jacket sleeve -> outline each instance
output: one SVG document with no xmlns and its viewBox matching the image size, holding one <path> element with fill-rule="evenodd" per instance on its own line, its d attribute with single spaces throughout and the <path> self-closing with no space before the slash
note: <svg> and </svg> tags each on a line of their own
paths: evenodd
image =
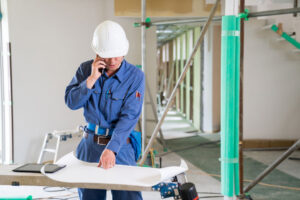
<svg viewBox="0 0 300 200">
<path fill-rule="evenodd" d="M 94 87 L 91 89 L 87 88 L 86 81 L 87 77 L 91 74 L 89 70 L 84 70 L 84 66 L 83 64 L 81 64 L 76 73 L 69 84 L 66 88 L 65 93 L 65 102 L 68 107 L 73 110 L 79 109 L 79 108 L 83 107 L 91 95 L 94 89 Z M 89 67 L 87 66 L 85 66 L 85 67 Z"/>
<path fill-rule="evenodd" d="M 143 102 L 144 94 L 145 78 L 143 72 L 142 74 L 138 80 L 134 82 L 125 98 L 122 107 L 121 106 L 120 116 L 113 133 L 110 141 L 106 147 L 106 148 L 111 150 L 117 154 L 119 151 L 122 145 L 126 143 L 127 139 L 132 131 L 133 131 L 141 113 Z"/>
</svg>

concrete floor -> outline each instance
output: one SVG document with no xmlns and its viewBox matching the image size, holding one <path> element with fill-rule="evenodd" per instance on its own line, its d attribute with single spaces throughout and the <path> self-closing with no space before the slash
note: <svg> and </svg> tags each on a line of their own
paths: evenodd
<svg viewBox="0 0 300 200">
<path fill-rule="evenodd" d="M 219 140 L 219 134 L 186 133 L 187 132 L 192 132 L 194 129 L 189 122 L 184 120 L 174 112 L 170 112 L 165 121 L 162 127 L 162 129 L 165 139 L 188 137 L 198 134 L 211 140 Z M 200 197 L 215 196 L 220 196 L 221 185 L 218 180 L 210 176 L 203 171 L 187 161 L 189 169 L 186 174 L 189 182 L 193 182 L 195 184 Z M 36 198 L 48 199 L 49 197 L 58 196 L 62 199 L 68 197 L 74 197 L 71 199 L 78 199 L 76 189 L 72 189 L 68 191 L 54 192 L 45 192 L 42 187 L 22 187 L 0 186 L 0 197 L 5 194 L 13 194 L 14 197 L 17 194 L 23 195 L 28 194 L 32 194 Z M 266 164 L 271 164 L 277 157 L 283 153 L 282 151 L 246 151 L 244 155 Z M 279 170 L 296 177 L 300 178 L 300 161 L 287 160 L 278 167 Z M 162 167 L 171 166 L 173 165 L 178 166 L 181 158 L 175 153 L 170 153 L 162 157 Z M 160 194 L 157 192 L 142 192 L 144 200 L 160 200 Z M 161 144 L 155 143 L 153 148 L 160 152 L 164 152 Z M 300 157 L 300 151 L 297 151 L 292 155 L 296 157 Z M 223 199 L 223 197 L 208 198 L 214 200 L 218 200 Z M 111 198 L 110 192 L 108 192 L 108 200 L 112 199 Z"/>
<path fill-rule="evenodd" d="M 245 151 L 244 153 L 245 155 L 254 159 L 267 165 L 269 165 L 272 163 L 280 156 L 285 152 L 283 151 Z M 285 161 L 280 164 L 277 168 L 278 169 L 281 171 L 285 172 L 285 173 L 298 178 L 299 180 L 300 178 L 300 161 L 287 159 Z M 291 157 L 295 157 L 300 158 L 300 151 L 295 151 L 291 156 Z"/>
<path fill-rule="evenodd" d="M 200 199 L 202 197 L 215 196 L 221 196 L 220 192 L 221 190 L 221 183 L 216 179 L 210 176 L 206 173 L 197 167 L 190 163 L 191 162 L 185 161 L 188 165 L 189 169 L 186 173 L 187 179 L 190 182 L 194 183 L 199 194 Z M 206 136 L 206 134 L 200 134 L 196 132 L 193 132 L 195 129 L 189 122 L 185 120 L 174 111 L 170 111 L 168 115 L 165 119 L 165 121 L 162 126 L 162 131 L 165 139 L 172 139 L 186 137 L 191 137 L 197 135 Z M 182 158 L 175 153 L 171 153 L 163 156 L 162 161 L 162 167 L 175 165 L 179 164 Z M 160 152 L 164 152 L 162 146 L 156 143 L 155 144 L 154 148 Z M 219 134 L 209 134 L 211 135 L 210 140 L 219 140 Z M 222 197 L 218 197 L 214 198 L 208 198 L 214 200 L 219 200 L 224 198 Z M 146 192 L 143 199 L 155 199 L 153 198 L 149 198 Z M 162 198 L 160 198 L 154 198 L 158 200 Z"/>
<path fill-rule="evenodd" d="M 189 137 L 197 135 L 204 137 L 212 141 L 220 140 L 220 133 L 209 134 L 197 133 L 187 133 L 194 129 L 193 128 L 192 125 L 181 117 L 175 112 L 171 111 L 166 118 L 164 123 L 162 129 L 165 139 L 172 139 L 184 137 Z M 189 163 L 189 170 L 187 173 L 188 180 L 192 182 L 196 185 L 197 190 L 200 194 L 200 197 L 205 194 L 200 192 L 212 192 L 220 193 L 221 187 L 220 182 L 216 179 L 208 175 L 200 169 L 196 167 Z M 277 158 L 286 151 L 244 151 L 244 156 L 251 158 L 260 162 L 264 164 L 269 165 L 273 163 Z M 286 160 L 279 165 L 277 169 L 285 173 L 300 179 L 300 161 L 286 159 Z M 179 158 L 175 153 L 163 158 L 167 164 L 177 164 L 173 162 Z M 300 151 L 295 151 L 291 156 L 295 157 L 300 158 Z M 222 198 L 209 198 L 212 199 L 224 199 Z M 244 187 L 245 186 L 249 183 L 245 183 Z"/>
</svg>

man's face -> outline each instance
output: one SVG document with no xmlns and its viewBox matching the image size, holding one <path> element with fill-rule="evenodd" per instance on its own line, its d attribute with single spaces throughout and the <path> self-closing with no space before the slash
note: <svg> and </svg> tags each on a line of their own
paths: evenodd
<svg viewBox="0 0 300 200">
<path fill-rule="evenodd" d="M 105 58 L 103 58 L 99 57 L 105 62 L 106 66 L 106 69 L 110 71 L 114 71 L 118 69 L 120 66 L 124 58 L 124 56 L 120 56 L 122 57 Z"/>
</svg>

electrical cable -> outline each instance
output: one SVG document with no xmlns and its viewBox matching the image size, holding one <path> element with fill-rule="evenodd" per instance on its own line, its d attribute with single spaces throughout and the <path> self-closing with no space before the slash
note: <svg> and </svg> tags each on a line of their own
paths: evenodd
<svg viewBox="0 0 300 200">
<path fill-rule="evenodd" d="M 196 192 L 199 194 L 206 194 L 219 195 L 223 195 L 221 193 L 217 192 Z"/>
<path fill-rule="evenodd" d="M 300 161 L 300 157 L 289 157 L 289 161 L 290 160 Z"/>
<path fill-rule="evenodd" d="M 220 198 L 218 197 L 222 198 L 225 196 L 200 196 L 199 199 L 210 198 Z"/>
<path fill-rule="evenodd" d="M 46 186 L 42 188 L 44 189 L 43 190 L 46 192 L 54 192 L 67 191 L 67 188 L 63 187 L 52 187 Z"/>
<path fill-rule="evenodd" d="M 54 193 L 55 192 L 61 192 L 66 191 L 71 193 L 67 194 L 60 195 L 54 196 L 56 195 L 48 197 L 47 198 L 47 199 L 56 200 L 68 200 L 76 198 L 78 198 L 78 194 L 77 191 L 73 191 L 71 190 L 75 188 L 63 187 L 51 187 L 47 186 L 42 189 L 46 192 Z M 46 199 L 44 198 L 33 198 L 36 200 L 41 200 Z M 65 197 L 67 198 L 62 198 Z"/>
<path fill-rule="evenodd" d="M 69 195 L 61 195 L 57 196 L 47 197 L 47 199 L 56 200 L 67 200 L 74 199 L 74 198 L 78 199 L 78 195 L 73 196 L 64 198 L 60 198 L 65 196 L 69 196 L 72 194 L 67 194 Z M 43 200 L 46 198 L 32 198 L 35 200 Z"/>
<path fill-rule="evenodd" d="M 269 184 L 261 182 L 257 184 L 264 186 L 277 188 L 282 189 L 292 190 L 296 191 L 300 191 L 300 187 L 292 187 L 279 185 Z M 254 181 L 252 180 L 244 180 L 244 182 L 248 182 L 250 183 Z"/>
<path fill-rule="evenodd" d="M 290 147 L 270 147 L 266 148 L 243 148 L 243 151 L 281 151 L 286 150 Z"/>
</svg>

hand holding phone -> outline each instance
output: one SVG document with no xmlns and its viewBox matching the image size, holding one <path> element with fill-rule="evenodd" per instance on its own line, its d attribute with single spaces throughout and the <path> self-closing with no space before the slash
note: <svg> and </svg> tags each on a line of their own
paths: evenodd
<svg viewBox="0 0 300 200">
<path fill-rule="evenodd" d="M 106 66 L 106 62 L 105 64 L 104 60 L 97 55 L 92 64 L 92 71 L 91 76 L 92 76 L 97 79 L 101 76 L 104 71 L 104 70 Z"/>
<path fill-rule="evenodd" d="M 103 74 L 103 73 L 105 69 L 106 68 L 100 68 L 98 69 L 101 74 Z"/>
<path fill-rule="evenodd" d="M 102 58 L 101 58 L 97 55 L 92 64 L 91 69 L 91 73 L 87 80 L 87 86 L 88 88 L 92 88 L 95 83 L 98 79 L 103 73 L 106 67 L 106 64 Z"/>
</svg>

